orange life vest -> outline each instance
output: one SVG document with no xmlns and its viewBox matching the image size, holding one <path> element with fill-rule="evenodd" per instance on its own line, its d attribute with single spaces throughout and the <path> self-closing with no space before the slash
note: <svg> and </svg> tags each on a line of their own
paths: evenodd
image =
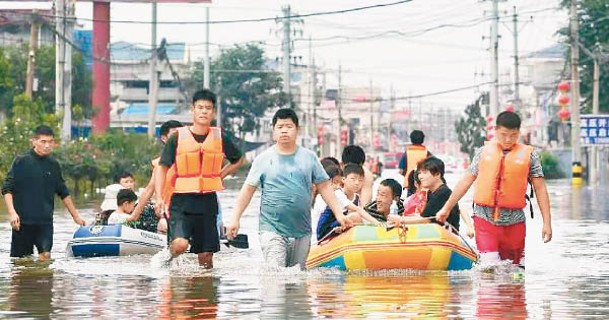
<svg viewBox="0 0 609 320">
<path fill-rule="evenodd" d="M 404 179 L 403 188 L 409 188 L 408 177 L 410 174 L 417 166 L 419 162 L 427 157 L 428 151 L 425 146 L 421 145 L 409 145 L 406 149 L 405 154 L 406 152 L 406 161 L 407 161 L 405 170 L 404 175 Z"/>
<path fill-rule="evenodd" d="M 220 175 L 224 160 L 221 132 L 220 128 L 214 127 L 209 127 L 209 132 L 205 140 L 201 143 L 197 142 L 190 131 L 189 127 L 182 127 L 178 129 L 177 146 L 175 162 L 169 170 L 167 175 L 169 184 L 173 190 L 173 193 L 206 193 L 224 190 L 223 182 Z"/>
<path fill-rule="evenodd" d="M 476 186 L 474 194 L 474 201 L 477 205 L 495 208 L 516 209 L 523 209 L 526 205 L 526 199 L 525 199 L 530 168 L 530 158 L 533 151 L 533 147 L 518 143 L 514 145 L 506 155 L 498 143 L 493 141 L 486 143 L 480 156 L 480 160 L 478 168 L 478 175 L 476 179 Z"/>
</svg>

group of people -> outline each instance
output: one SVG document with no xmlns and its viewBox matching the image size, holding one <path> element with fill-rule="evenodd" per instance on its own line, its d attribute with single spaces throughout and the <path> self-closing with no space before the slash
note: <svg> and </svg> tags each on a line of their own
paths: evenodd
<svg viewBox="0 0 609 320">
<path fill-rule="evenodd" d="M 311 200 L 316 199 L 314 208 L 320 215 L 317 230 L 318 240 L 361 223 L 391 224 L 446 222 L 458 231 L 463 217 L 470 235 L 475 231 L 478 248 L 485 259 L 510 259 L 516 264 L 523 265 L 525 219 L 523 209 L 526 205 L 525 195 L 529 179 L 535 190 L 544 223 L 542 233 L 544 241 L 550 241 L 552 235 L 549 202 L 538 155 L 532 148 L 518 143 L 520 119 L 514 112 L 503 112 L 497 118 L 496 138 L 478 150 L 470 168 L 452 192 L 444 181 L 444 163 L 423 146 L 424 133 L 416 130 L 411 134 L 412 145 L 407 148 L 401 165 L 405 178 L 403 185 L 391 178 L 382 181 L 373 200 L 372 189 L 374 174 L 364 166 L 366 157 L 362 147 L 345 146 L 340 162 L 333 158 L 319 159 L 315 153 L 297 144 L 299 120 L 293 109 L 279 109 L 272 118 L 273 145 L 255 158 L 237 198 L 226 232 L 228 238 L 233 239 L 239 231 L 241 218 L 257 189 L 261 190 L 259 225 L 260 244 L 266 264 L 281 267 L 304 266 L 312 241 Z M 212 125 L 217 113 L 216 95 L 212 91 L 206 89 L 195 92 L 192 101 L 192 126 L 182 126 L 179 122 L 163 125 L 161 138 L 165 145 L 159 158 L 152 161 L 153 173 L 147 186 L 138 199 L 133 190 L 133 184 L 122 187 L 117 193 L 115 210 L 108 219 L 114 222 L 137 222 L 152 196 L 159 230 L 167 229 L 169 245 L 169 259 L 177 257 L 190 247 L 190 252 L 197 254 L 199 264 L 205 268 L 213 268 L 213 254 L 220 249 L 218 227 L 219 204 L 217 193 L 224 189 L 223 179 L 237 170 L 245 163 L 241 151 L 220 128 Z M 18 257 L 33 254 L 33 246 L 37 248 L 40 258 L 49 258 L 52 245 L 54 193 L 60 196 L 75 222 L 80 225 L 85 224 L 73 204 L 57 163 L 50 155 L 54 144 L 52 129 L 42 126 L 36 130 L 32 140 L 33 149 L 15 159 L 2 188 L 12 228 L 11 257 Z M 467 215 L 457 208 L 457 202 L 476 180 L 473 227 Z M 406 209 L 401 199 L 404 186 L 410 198 L 406 200 Z"/>
</svg>

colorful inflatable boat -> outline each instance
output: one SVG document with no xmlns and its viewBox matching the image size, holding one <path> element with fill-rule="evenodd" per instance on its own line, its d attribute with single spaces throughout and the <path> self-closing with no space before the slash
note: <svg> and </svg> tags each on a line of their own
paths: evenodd
<svg viewBox="0 0 609 320">
<path fill-rule="evenodd" d="M 107 256 L 120 256 L 140 254 L 154 254 L 166 247 L 166 236 L 161 234 L 153 233 L 148 231 L 135 229 L 122 225 L 94 225 L 90 226 L 79 227 L 75 232 L 72 240 L 68 241 L 67 250 L 67 256 L 84 257 Z"/>
<path fill-rule="evenodd" d="M 307 269 L 322 267 L 337 267 L 343 270 L 350 270 L 405 269 L 436 270 L 461 270 L 470 269 L 478 257 L 478 253 L 459 237 L 438 224 L 431 223 L 429 224 L 415 224 L 398 227 L 388 230 L 386 228 L 367 225 L 356 226 L 329 240 L 311 248 L 306 264 Z"/>
</svg>

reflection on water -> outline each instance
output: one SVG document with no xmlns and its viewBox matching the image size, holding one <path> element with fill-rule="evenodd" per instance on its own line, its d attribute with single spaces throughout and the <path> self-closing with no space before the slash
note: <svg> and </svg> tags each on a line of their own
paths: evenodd
<svg viewBox="0 0 609 320">
<path fill-rule="evenodd" d="M 169 270 L 152 263 L 150 256 L 114 257 L 83 259 L 65 259 L 65 246 L 75 228 L 68 215 L 56 215 L 54 259 L 51 263 L 39 263 L 30 259 L 10 260 L 8 256 L 9 241 L 0 242 L 0 317 L 35 318 L 147 318 L 156 319 L 234 318 L 276 319 L 299 318 L 453 318 L 536 319 L 607 318 L 609 313 L 609 194 L 607 188 L 571 188 L 567 180 L 549 183 L 554 225 L 554 240 L 546 245 L 541 242 L 541 220 L 539 215 L 527 221 L 527 268 L 524 278 L 514 277 L 514 271 L 508 268 L 489 273 L 477 269 L 459 272 L 418 272 L 402 270 L 369 273 L 363 272 L 347 273 L 336 270 L 313 270 L 305 272 L 296 269 L 270 270 L 264 267 L 257 237 L 257 197 L 243 218 L 241 231 L 250 235 L 251 248 L 246 250 L 225 248 L 214 257 L 215 270 L 209 272 L 198 268 L 195 255 L 186 255 L 177 259 Z M 227 221 L 237 193 L 235 188 L 224 193 L 221 197 Z M 0 236 L 9 240 L 10 229 L 4 220 L 0 225 Z M 93 211 L 82 210 L 83 215 L 92 220 Z M 449 176 L 449 184 L 457 179 Z"/>
</svg>

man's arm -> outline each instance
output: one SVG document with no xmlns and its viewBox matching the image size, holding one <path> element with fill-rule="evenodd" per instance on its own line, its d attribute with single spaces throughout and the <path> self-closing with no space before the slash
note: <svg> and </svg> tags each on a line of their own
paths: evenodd
<svg viewBox="0 0 609 320">
<path fill-rule="evenodd" d="M 154 171 L 154 180 L 156 200 L 155 207 L 155 211 L 161 212 L 164 205 L 163 201 L 167 200 L 169 199 L 163 199 L 163 187 L 166 181 L 166 175 L 169 168 L 161 163 Z"/>
<path fill-rule="evenodd" d="M 337 221 L 341 226 L 346 227 L 350 227 L 350 224 L 342 212 L 342 209 L 332 189 L 330 180 L 326 180 L 326 181 L 316 184 L 319 193 L 323 199 L 332 211 Z"/>
<path fill-rule="evenodd" d="M 452 209 L 458 202 L 467 192 L 473 183 L 477 178 L 471 172 L 467 171 L 462 177 L 456 186 L 451 195 L 442 208 L 436 214 L 436 220 L 441 223 L 444 223 L 446 219 L 449 215 Z"/>
<path fill-rule="evenodd" d="M 543 221 L 542 234 L 542 238 L 545 243 L 551 241 L 552 237 L 551 217 L 550 206 L 550 202 L 545 181 L 543 177 L 531 177 L 531 183 L 535 191 L 537 197 L 537 201 L 540 209 Z"/>
<path fill-rule="evenodd" d="M 79 214 L 71 198 L 72 197 L 68 195 L 62 199 L 62 201 L 65 207 L 71 215 L 75 223 L 81 226 L 85 226 L 86 222 Z"/>
<path fill-rule="evenodd" d="M 146 206 L 148 202 L 151 198 L 154 192 L 155 188 L 155 173 L 158 167 L 157 165 L 153 170 L 151 177 L 144 191 L 140 196 L 137 205 L 134 210 L 129 216 L 126 221 L 131 222 L 138 220 Z M 158 218 L 162 218 L 160 212 L 156 214 Z"/>
<path fill-rule="evenodd" d="M 237 234 L 239 230 L 240 226 L 240 219 L 243 213 L 249 204 L 256 190 L 256 187 L 248 184 L 244 183 L 241 189 L 236 202 L 235 208 L 233 209 L 233 213 L 231 223 L 226 228 L 227 239 L 233 239 Z"/>
<path fill-rule="evenodd" d="M 242 156 L 239 160 L 234 163 L 231 163 L 222 168 L 220 175 L 221 179 L 223 179 L 227 176 L 235 172 L 243 165 L 245 161 L 243 157 Z"/>
<path fill-rule="evenodd" d="M 360 194 L 360 206 L 362 207 L 370 202 L 372 198 L 372 189 L 374 182 L 374 177 L 372 173 L 368 170 L 365 170 L 364 180 Z"/>
<path fill-rule="evenodd" d="M 4 200 L 7 207 L 9 218 L 10 224 L 12 228 L 16 231 L 19 231 L 20 227 L 20 218 L 14 207 L 13 198 L 13 194 L 11 193 L 5 193 L 4 196 Z"/>
</svg>

